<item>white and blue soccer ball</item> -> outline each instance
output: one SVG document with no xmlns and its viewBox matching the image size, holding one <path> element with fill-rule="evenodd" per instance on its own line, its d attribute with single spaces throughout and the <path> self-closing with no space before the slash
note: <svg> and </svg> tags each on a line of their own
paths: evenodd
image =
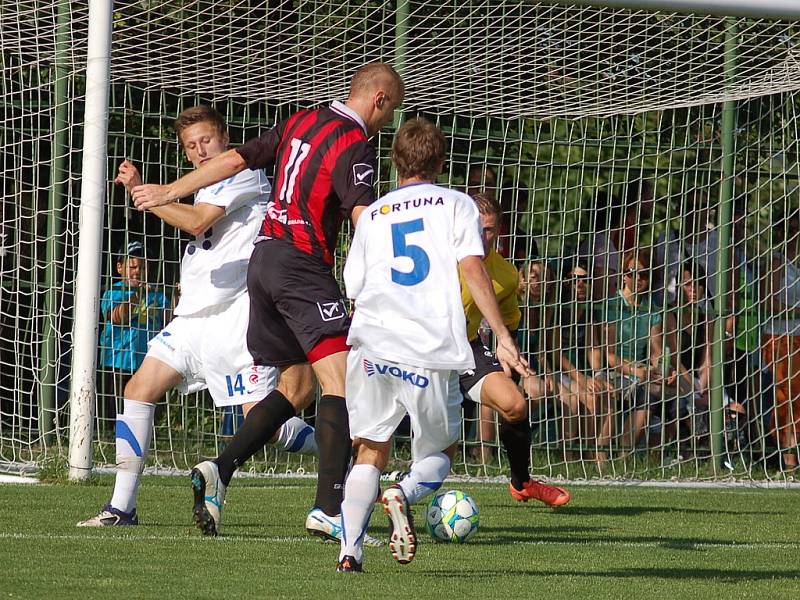
<svg viewBox="0 0 800 600">
<path fill-rule="evenodd" d="M 479 510 L 474 500 L 464 492 L 456 490 L 449 490 L 436 494 L 427 506 L 426 515 L 426 527 L 428 532 L 436 541 L 443 542 L 464 543 L 473 537 L 477 531 L 479 524 Z"/>
</svg>

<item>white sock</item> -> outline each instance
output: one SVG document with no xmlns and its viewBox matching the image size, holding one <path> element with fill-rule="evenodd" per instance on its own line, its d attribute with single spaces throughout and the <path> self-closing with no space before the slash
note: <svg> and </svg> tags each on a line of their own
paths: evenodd
<svg viewBox="0 0 800 600">
<path fill-rule="evenodd" d="M 284 423 L 278 431 L 276 443 L 282 447 L 288 452 L 296 453 L 306 455 L 318 456 L 318 449 L 315 436 L 315 429 L 297 417 L 292 417 Z"/>
<path fill-rule="evenodd" d="M 124 512 L 129 513 L 135 508 L 139 482 L 150 447 L 154 419 L 155 405 L 148 403 L 127 399 L 123 399 L 123 414 L 118 415 L 116 421 L 116 456 L 117 470 L 113 495 L 110 503 L 115 508 Z"/>
<path fill-rule="evenodd" d="M 425 457 L 413 463 L 409 473 L 399 484 L 409 504 L 415 504 L 441 487 L 444 480 L 450 471 L 450 459 L 446 454 L 440 452 Z"/>
<path fill-rule="evenodd" d="M 353 556 L 358 562 L 362 562 L 363 550 L 363 540 L 370 517 L 376 500 L 379 484 L 380 472 L 375 466 L 366 464 L 358 464 L 353 466 L 346 480 L 343 501 L 341 505 L 343 535 L 342 533 L 339 561 L 346 555 Z"/>
</svg>

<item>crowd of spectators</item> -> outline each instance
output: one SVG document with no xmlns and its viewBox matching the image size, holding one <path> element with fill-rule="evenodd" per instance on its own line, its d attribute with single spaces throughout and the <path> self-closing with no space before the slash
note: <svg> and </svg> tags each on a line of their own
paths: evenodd
<svg viewBox="0 0 800 600">
<path fill-rule="evenodd" d="M 534 249 L 521 262 L 518 251 L 525 234 L 501 234 L 498 251 L 520 267 L 520 304 L 524 317 L 517 338 L 538 375 L 520 383 L 532 404 L 557 406 L 560 437 L 567 457 L 593 458 L 601 468 L 609 459 L 647 448 L 673 448 L 672 458 L 710 457 L 714 353 L 716 325 L 723 335 L 721 396 L 725 437 L 721 465 L 732 469 L 737 461 L 763 457 L 786 471 L 797 469 L 800 410 L 800 211 L 775 215 L 770 249 L 752 257 L 756 234 L 748 223 L 748 197 L 734 198 L 729 242 L 722 246 L 718 199 L 706 188 L 688 190 L 657 217 L 653 181 L 635 179 L 614 195 L 611 186 L 595 192 L 590 209 L 590 226 L 573 249 L 565 248 L 561 256 L 539 256 L 535 240 L 526 244 Z M 718 259 L 727 259 L 725 294 L 719 294 Z M 483 182 L 496 182 L 496 177 L 485 172 Z M 520 211 L 517 204 L 506 209 Z"/>
</svg>

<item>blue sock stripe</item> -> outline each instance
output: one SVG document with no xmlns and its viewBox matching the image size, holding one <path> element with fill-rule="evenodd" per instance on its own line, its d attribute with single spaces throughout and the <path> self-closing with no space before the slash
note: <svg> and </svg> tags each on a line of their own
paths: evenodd
<svg viewBox="0 0 800 600">
<path fill-rule="evenodd" d="M 345 546 L 347 546 L 347 540 L 346 531 L 345 520 L 344 511 L 342 511 L 341 516 L 342 537 L 342 541 L 343 541 Z"/>
<path fill-rule="evenodd" d="M 120 438 L 128 442 L 137 457 L 142 457 L 142 451 L 138 441 L 130 428 L 124 420 L 116 419 L 115 434 L 116 438 Z"/>
<path fill-rule="evenodd" d="M 374 504 L 372 504 L 367 514 L 362 527 L 361 532 L 356 541 L 356 545 L 360 545 L 362 543 L 363 539 L 366 534 L 367 530 L 372 514 L 374 510 Z"/>
<path fill-rule="evenodd" d="M 310 426 L 306 426 L 296 437 L 294 441 L 291 446 L 286 450 L 289 452 L 298 452 L 303 446 L 305 442 L 306 438 L 314 433 L 314 429 Z"/>
<path fill-rule="evenodd" d="M 438 489 L 442 486 L 443 482 L 443 481 L 428 482 L 424 482 L 420 481 L 418 485 L 425 487 L 433 491 L 437 490 Z"/>
</svg>

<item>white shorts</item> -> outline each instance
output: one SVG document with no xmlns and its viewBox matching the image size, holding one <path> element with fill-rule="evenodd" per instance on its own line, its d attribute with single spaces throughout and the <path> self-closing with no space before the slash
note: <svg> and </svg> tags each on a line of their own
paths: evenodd
<svg viewBox="0 0 800 600">
<path fill-rule="evenodd" d="M 147 356 L 157 359 L 175 369 L 184 379 L 177 389 L 184 394 L 208 388 L 216 406 L 228 406 L 260 401 L 275 388 L 279 371 L 273 367 L 255 365 L 247 347 L 246 339 L 249 316 L 249 296 L 245 293 L 229 303 L 215 306 L 190 316 L 177 316 L 156 336 L 149 342 Z"/>
<path fill-rule="evenodd" d="M 461 396 L 458 372 L 449 369 L 433 370 L 369 357 L 362 348 L 354 348 L 348 355 L 346 383 L 346 401 L 348 410 L 351 438 L 361 437 L 378 442 L 388 441 L 406 414 L 410 417 L 412 432 L 412 456 L 415 460 L 442 451 L 458 440 L 461 432 Z"/>
</svg>

